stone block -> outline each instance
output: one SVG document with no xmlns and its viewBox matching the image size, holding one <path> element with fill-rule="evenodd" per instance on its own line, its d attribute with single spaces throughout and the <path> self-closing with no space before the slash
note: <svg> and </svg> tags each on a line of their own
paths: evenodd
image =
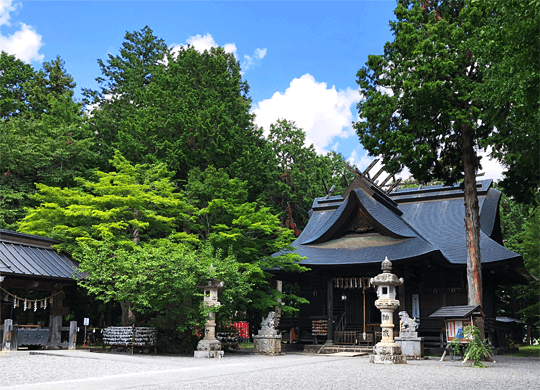
<svg viewBox="0 0 540 390">
<path fill-rule="evenodd" d="M 395 342 L 400 346 L 402 351 L 408 358 L 417 359 L 423 357 L 423 337 L 403 337 L 402 332 L 399 337 L 395 337 Z"/>
<path fill-rule="evenodd" d="M 253 336 L 254 346 L 254 352 L 258 354 L 271 355 L 277 355 L 281 354 L 281 347 L 282 335 L 257 335 Z"/>
<path fill-rule="evenodd" d="M 194 353 L 194 357 L 197 358 L 223 358 L 224 356 L 224 351 L 217 351 L 213 350 L 215 351 L 195 351 Z"/>
</svg>

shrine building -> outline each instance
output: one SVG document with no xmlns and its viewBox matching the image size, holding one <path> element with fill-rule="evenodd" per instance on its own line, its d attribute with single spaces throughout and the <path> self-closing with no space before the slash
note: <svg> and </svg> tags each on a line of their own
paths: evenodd
<svg viewBox="0 0 540 390">
<path fill-rule="evenodd" d="M 381 262 L 387 257 L 393 265 L 392 273 L 404 278 L 405 283 L 398 287 L 397 296 L 401 306 L 394 313 L 394 323 L 399 324 L 398 312 L 405 311 L 419 323 L 418 334 L 424 338 L 426 348 L 443 348 L 444 320 L 427 317 L 443 306 L 467 305 L 466 249 L 464 193 L 459 186 L 430 185 L 399 189 L 397 183 L 386 188 L 374 182 L 380 171 L 371 179 L 367 169 L 364 173 L 354 169 L 355 178 L 340 196 L 330 192 L 324 197 L 316 198 L 309 213 L 309 222 L 292 246 L 303 259 L 301 263 L 311 271 L 297 274 L 275 271 L 276 278 L 299 288 L 296 294 L 306 298 L 311 303 L 301 306 L 298 318 L 281 318 L 280 327 L 284 330 L 295 329 L 294 335 L 305 343 L 362 344 L 363 340 L 373 345 L 380 337 L 380 311 L 375 307 L 376 293 L 369 280 L 381 272 Z M 492 180 L 479 180 L 476 185 L 480 212 L 480 243 L 483 289 L 483 303 L 482 310 L 485 315 L 486 335 L 495 347 L 507 347 L 505 324 L 496 320 L 496 290 L 499 286 L 526 282 L 522 256 L 503 247 L 500 224 L 499 207 L 501 193 L 492 187 Z"/>
</svg>

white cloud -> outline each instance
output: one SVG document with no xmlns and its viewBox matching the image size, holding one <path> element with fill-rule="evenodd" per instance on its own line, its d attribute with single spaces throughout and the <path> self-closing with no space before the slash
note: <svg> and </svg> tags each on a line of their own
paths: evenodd
<svg viewBox="0 0 540 390">
<path fill-rule="evenodd" d="M 256 48 L 253 54 L 254 55 L 243 55 L 245 60 L 242 64 L 242 68 L 244 72 L 245 71 L 252 67 L 252 66 L 260 64 L 261 61 L 265 56 L 267 52 L 267 49 Z"/>
<path fill-rule="evenodd" d="M 490 158 L 489 155 L 491 152 L 491 147 L 487 147 L 485 151 L 479 151 L 478 154 L 482 157 L 481 162 L 482 168 L 479 172 L 483 172 L 486 174 L 480 179 L 488 179 L 499 180 L 503 179 L 503 170 L 505 170 L 504 166 L 503 166 L 495 159 Z"/>
<path fill-rule="evenodd" d="M 225 52 L 230 53 L 236 56 L 237 52 L 237 48 L 235 44 L 233 43 L 228 43 L 226 44 L 225 44 L 223 48 L 224 48 Z"/>
<path fill-rule="evenodd" d="M 25 62 L 29 63 L 33 61 L 41 61 L 44 59 L 44 55 L 39 53 L 40 48 L 43 46 L 42 40 L 42 36 L 37 33 L 31 26 L 21 23 L 21 29 L 11 35 L 7 36 L 0 35 L 0 51 L 4 51 L 15 56 Z"/>
<path fill-rule="evenodd" d="M 13 0 L 0 0 L 0 26 L 5 25 L 10 25 L 9 21 L 10 19 L 10 12 L 11 12 L 15 11 L 17 7 L 21 4 L 19 3 L 13 4 Z"/>
<path fill-rule="evenodd" d="M 181 47 L 187 47 L 187 45 L 191 45 L 194 49 L 202 53 L 206 50 L 209 51 L 213 47 L 217 47 L 219 46 L 215 41 L 211 34 L 207 33 L 203 36 L 199 35 L 191 36 L 186 39 L 186 44 L 173 45 L 172 47 L 173 53 L 178 51 Z M 226 43 L 223 47 L 226 53 L 231 53 L 236 56 L 237 50 L 235 43 Z"/>
<path fill-rule="evenodd" d="M 29 63 L 33 61 L 42 61 L 45 55 L 39 54 L 39 50 L 43 45 L 42 40 L 42 36 L 38 34 L 32 27 L 20 22 L 20 30 L 14 32 L 13 34 L 5 36 L 0 33 L 0 51 L 4 51 L 9 54 L 13 55 L 25 62 Z M 16 10 L 20 3 L 16 3 L 14 4 L 12 0 L 0 0 L 0 26 L 6 25 L 7 26 L 11 25 L 10 21 L 11 17 L 10 13 Z"/>
<path fill-rule="evenodd" d="M 308 74 L 292 80 L 289 87 L 283 93 L 277 92 L 269 99 L 258 102 L 252 111 L 256 116 L 255 123 L 265 129 L 265 133 L 268 134 L 270 125 L 280 119 L 295 121 L 298 127 L 302 128 L 306 134 L 306 144 L 309 145 L 313 143 L 318 153 L 325 153 L 336 137 L 347 138 L 354 134 L 352 127 L 353 116 L 350 105 L 358 103 L 360 97 L 357 91 L 350 88 L 337 91 L 334 85 L 330 89 L 325 82 L 317 82 L 313 76 Z"/>
<path fill-rule="evenodd" d="M 260 59 L 263 59 L 265 56 L 267 52 L 267 50 L 266 48 L 262 49 L 258 48 L 255 51 L 255 56 Z"/>
</svg>

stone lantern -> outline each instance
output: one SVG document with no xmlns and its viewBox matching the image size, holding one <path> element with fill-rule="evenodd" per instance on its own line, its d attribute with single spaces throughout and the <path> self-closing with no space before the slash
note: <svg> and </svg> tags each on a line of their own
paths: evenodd
<svg viewBox="0 0 540 390">
<path fill-rule="evenodd" d="M 406 355 L 403 354 L 400 346 L 394 342 L 394 334 L 393 313 L 395 309 L 399 307 L 399 302 L 396 298 L 396 286 L 403 284 L 403 278 L 398 279 L 397 276 L 391 273 L 392 265 L 387 257 L 382 263 L 383 273 L 378 275 L 371 279 L 371 284 L 377 286 L 377 295 L 378 299 L 375 301 L 375 305 L 381 312 L 381 321 L 382 337 L 381 341 L 374 346 L 373 353 L 370 358 L 370 363 L 402 364 L 407 363 L 406 359 Z"/>
<path fill-rule="evenodd" d="M 215 338 L 215 329 L 216 325 L 215 318 L 215 314 L 212 310 L 205 325 L 205 334 L 203 339 L 198 342 L 197 351 L 194 352 L 194 357 L 199 358 L 219 358 L 223 357 L 224 353 L 221 349 L 221 342 Z M 218 299 L 218 290 L 224 287 L 223 283 L 216 279 L 210 279 L 207 284 L 200 285 L 196 286 L 204 290 L 204 305 L 210 307 L 218 307 L 221 305 Z"/>
</svg>

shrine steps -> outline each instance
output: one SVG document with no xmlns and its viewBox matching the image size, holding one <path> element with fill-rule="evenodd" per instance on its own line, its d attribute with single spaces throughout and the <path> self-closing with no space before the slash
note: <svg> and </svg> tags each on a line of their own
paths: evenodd
<svg viewBox="0 0 540 390">
<path fill-rule="evenodd" d="M 373 346 L 344 345 L 312 345 L 304 347 L 304 353 L 314 353 L 322 355 L 332 354 L 339 353 L 359 353 L 370 354 L 373 350 Z"/>
</svg>

